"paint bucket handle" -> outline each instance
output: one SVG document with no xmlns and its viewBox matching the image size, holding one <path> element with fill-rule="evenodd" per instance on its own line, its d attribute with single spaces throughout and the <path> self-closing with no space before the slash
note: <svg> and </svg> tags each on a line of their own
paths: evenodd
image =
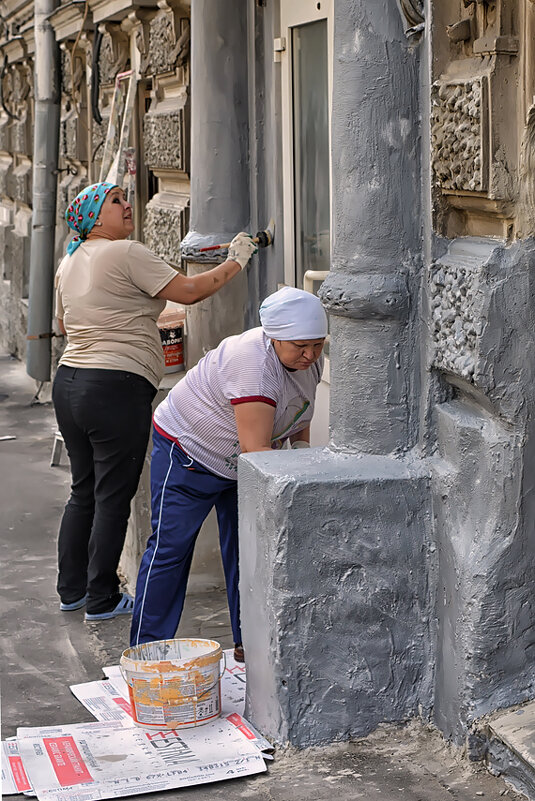
<svg viewBox="0 0 535 801">
<path fill-rule="evenodd" d="M 196 696 L 198 700 L 202 698 L 209 693 L 218 685 L 222 678 L 226 669 L 226 655 L 224 651 L 222 651 L 223 660 L 224 666 L 222 672 L 218 676 L 218 680 L 207 689 L 199 695 Z"/>
</svg>

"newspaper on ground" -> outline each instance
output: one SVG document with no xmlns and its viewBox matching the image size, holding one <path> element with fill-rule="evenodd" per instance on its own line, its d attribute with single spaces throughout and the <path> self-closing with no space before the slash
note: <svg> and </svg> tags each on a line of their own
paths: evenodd
<svg viewBox="0 0 535 801">
<path fill-rule="evenodd" d="M 24 768 L 22 760 L 19 752 L 17 739 L 13 738 L 2 742 L 1 747 L 1 787 L 2 795 L 12 795 L 25 792 L 30 793 L 32 788 Z"/>
<path fill-rule="evenodd" d="M 101 722 L 42 728 L 19 728 L 17 734 L 19 753 L 30 783 L 40 801 L 94 801 L 141 794 L 218 781 L 264 772 L 266 767 L 262 754 L 242 733 L 238 728 L 226 719 L 220 719 L 196 728 L 155 732 L 133 726 L 126 728 L 121 721 Z"/>
<path fill-rule="evenodd" d="M 127 685 L 117 664 L 102 669 L 108 679 L 74 685 L 69 688 L 98 722 L 52 727 L 18 728 L 17 737 L 2 743 L 2 790 L 4 795 L 22 793 L 37 796 L 40 801 L 89 801 L 134 795 L 223 780 L 266 771 L 264 760 L 272 759 L 273 746 L 244 718 L 246 674 L 245 666 L 235 662 L 232 650 L 227 650 L 221 680 L 221 718 L 194 728 L 156 732 L 144 730 L 134 724 Z"/>
<path fill-rule="evenodd" d="M 127 728 L 135 726 L 129 701 L 119 694 L 110 680 L 103 680 L 74 685 L 70 688 L 74 695 L 98 721 L 105 722 L 115 721 L 122 727 Z M 272 759 L 273 745 L 260 735 L 252 725 L 237 712 L 230 712 L 227 708 L 221 717 L 227 720 L 239 729 L 242 734 L 263 754 L 265 759 Z M 210 723 L 205 723 L 202 727 L 208 727 Z"/>
<path fill-rule="evenodd" d="M 122 675 L 118 665 L 102 668 L 109 680 L 89 682 L 70 686 L 71 690 L 77 699 L 100 721 L 121 721 L 124 727 L 134 726 L 127 684 Z M 262 752 L 265 759 L 272 759 L 273 746 L 243 717 L 245 702 L 245 685 L 246 673 L 244 665 L 235 662 L 232 655 L 233 651 L 225 651 L 225 668 L 221 678 L 221 717 L 227 719 L 240 730 L 242 734 Z"/>
</svg>

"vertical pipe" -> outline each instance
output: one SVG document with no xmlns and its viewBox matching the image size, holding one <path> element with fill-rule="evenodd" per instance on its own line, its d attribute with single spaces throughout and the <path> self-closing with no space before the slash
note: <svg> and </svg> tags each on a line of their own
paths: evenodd
<svg viewBox="0 0 535 801">
<path fill-rule="evenodd" d="M 192 103 L 191 128 L 191 202 L 190 229 L 202 235 L 228 231 L 233 234 L 249 225 L 248 142 L 247 0 L 227 0 L 215 3 L 210 0 L 195 0 L 191 7 L 192 30 L 191 61 Z"/>
<path fill-rule="evenodd" d="M 30 265 L 28 337 L 42 337 L 28 340 L 26 364 L 28 374 L 40 382 L 50 380 L 51 343 L 50 335 L 52 320 L 54 261 L 54 245 L 60 110 L 59 51 L 54 32 L 48 18 L 56 6 L 56 0 L 35 0 L 34 7 L 35 50 L 34 81 L 35 110 L 33 156 L 33 189 L 32 204 L 33 208 Z"/>
</svg>

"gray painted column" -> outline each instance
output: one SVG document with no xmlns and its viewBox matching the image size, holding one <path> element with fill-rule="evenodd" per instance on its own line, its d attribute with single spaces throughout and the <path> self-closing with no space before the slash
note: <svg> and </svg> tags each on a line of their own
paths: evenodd
<svg viewBox="0 0 535 801">
<path fill-rule="evenodd" d="M 331 447 L 247 454 L 239 458 L 240 582 L 242 626 L 248 667 L 246 715 L 266 736 L 301 747 L 366 734 L 382 722 L 428 714 L 432 704 L 434 597 L 429 575 L 435 560 L 431 534 L 432 509 L 428 466 L 412 451 L 399 458 L 415 441 L 412 404 L 417 409 L 415 337 L 412 333 L 412 311 L 417 305 L 420 258 L 419 77 L 419 51 L 406 40 L 397 4 L 380 0 L 337 0 L 335 5 L 332 155 L 334 222 L 334 266 L 322 289 L 322 297 L 331 315 Z"/>
<path fill-rule="evenodd" d="M 397 8 L 393 3 L 343 0 L 335 4 L 335 29 L 332 144 L 334 246 L 332 269 L 320 292 L 331 317 L 331 437 L 333 446 L 375 453 L 399 452 L 414 444 L 412 386 L 415 367 L 409 320 L 411 274 L 420 266 L 421 203 L 420 199 L 419 64 L 418 49 L 408 45 Z"/>
<path fill-rule="evenodd" d="M 247 0 L 194 0 L 191 11 L 192 40 L 191 53 L 192 99 L 191 104 L 191 197 L 190 230 L 180 246 L 188 265 L 188 274 L 195 274 L 224 259 L 227 251 L 199 255 L 198 248 L 229 241 L 239 230 L 248 230 L 250 221 L 249 203 L 248 162 Z M 247 278 L 242 274 L 215 296 L 188 309 L 188 366 L 192 365 L 210 348 L 215 346 L 225 336 L 242 331 L 247 297 Z"/>
<path fill-rule="evenodd" d="M 56 6 L 56 0 L 39 0 L 34 7 L 35 45 L 35 82 L 34 127 L 32 221 L 28 325 L 28 344 L 26 356 L 28 374 L 39 381 L 50 381 L 51 340 L 53 296 L 55 219 L 56 201 L 60 106 L 59 51 L 49 17 Z"/>
</svg>

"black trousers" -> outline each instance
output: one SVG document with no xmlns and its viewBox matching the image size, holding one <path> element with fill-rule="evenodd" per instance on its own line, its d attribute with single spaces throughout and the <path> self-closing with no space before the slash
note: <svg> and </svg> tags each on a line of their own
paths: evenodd
<svg viewBox="0 0 535 801">
<path fill-rule="evenodd" d="M 63 437 L 70 460 L 72 477 L 71 493 L 61 521 L 58 543 L 58 592 L 63 603 L 71 603 L 88 594 L 87 611 L 91 613 L 110 611 L 120 600 L 117 569 L 124 542 L 130 510 L 130 503 L 137 489 L 147 447 L 151 426 L 152 402 L 156 393 L 155 387 L 143 377 L 126 371 L 76 368 L 60 365 L 54 381 L 52 395 L 59 429 Z"/>
</svg>

